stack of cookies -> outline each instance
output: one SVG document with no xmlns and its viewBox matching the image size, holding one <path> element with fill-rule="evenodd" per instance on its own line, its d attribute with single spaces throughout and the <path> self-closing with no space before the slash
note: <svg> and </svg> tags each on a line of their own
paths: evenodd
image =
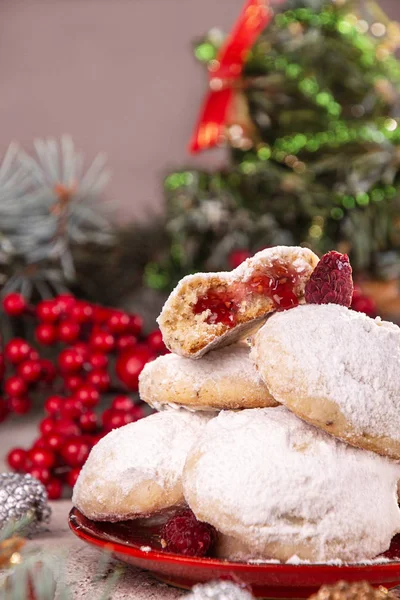
<svg viewBox="0 0 400 600">
<path fill-rule="evenodd" d="M 197 553 L 189 538 L 194 519 L 201 526 L 216 555 L 235 560 L 263 559 L 355 562 L 372 559 L 387 550 L 393 536 L 400 531 L 400 511 L 397 504 L 397 484 L 400 474 L 400 400 L 400 328 L 349 310 L 352 293 L 351 269 L 347 257 L 332 251 L 320 260 L 306 248 L 276 247 L 260 252 L 229 273 L 197 274 L 183 278 L 167 301 L 158 320 L 165 343 L 172 352 L 146 365 L 140 377 L 140 397 L 159 412 L 112 432 L 95 446 L 75 486 L 73 502 L 89 519 L 113 521 L 167 514 L 173 520 L 178 509 L 189 508 L 188 531 L 184 541 L 164 540 L 167 550 Z"/>
</svg>

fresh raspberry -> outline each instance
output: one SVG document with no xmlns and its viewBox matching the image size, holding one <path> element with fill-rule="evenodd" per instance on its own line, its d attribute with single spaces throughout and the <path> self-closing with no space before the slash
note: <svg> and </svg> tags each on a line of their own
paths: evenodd
<svg viewBox="0 0 400 600">
<path fill-rule="evenodd" d="M 347 255 L 339 253 L 335 251 L 331 251 L 322 256 L 305 287 L 305 298 L 307 303 L 314 304 L 325 304 L 334 303 L 349 307 L 352 301 L 353 290 L 352 269 Z"/>
<path fill-rule="evenodd" d="M 209 552 L 216 540 L 216 531 L 213 526 L 203 522 L 198 521 L 191 510 L 187 509 L 180 512 L 168 520 L 161 530 L 161 542 L 164 549 L 174 553 L 190 556 L 204 556 Z"/>
</svg>

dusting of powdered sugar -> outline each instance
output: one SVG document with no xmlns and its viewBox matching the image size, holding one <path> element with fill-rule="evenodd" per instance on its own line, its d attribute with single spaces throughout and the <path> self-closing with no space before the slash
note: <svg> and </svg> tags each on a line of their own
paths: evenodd
<svg viewBox="0 0 400 600">
<path fill-rule="evenodd" d="M 267 558 L 286 560 L 296 554 L 301 558 L 319 562 L 338 559 L 347 562 L 357 562 L 373 559 L 388 549 L 392 538 L 400 529 L 400 513 L 397 503 L 397 482 L 400 477 L 400 465 L 373 453 L 353 448 L 303 422 L 283 407 L 235 411 L 227 411 L 208 422 L 199 440 L 193 447 L 187 458 L 183 479 L 185 499 L 198 518 L 212 524 L 221 532 L 251 550 L 251 558 Z"/>
<path fill-rule="evenodd" d="M 250 592 L 245 586 L 232 581 L 216 580 L 205 583 L 198 584 L 194 586 L 189 594 L 184 596 L 184 600 L 254 600 L 254 598 Z"/>
<path fill-rule="evenodd" d="M 196 393 L 201 391 L 205 384 L 213 384 L 216 396 L 218 393 L 225 394 L 222 386 L 233 385 L 239 380 L 265 390 L 267 396 L 268 392 L 253 362 L 249 357 L 250 349 L 246 342 L 225 347 L 208 353 L 199 360 L 195 360 L 174 354 L 169 354 L 161 356 L 155 360 L 146 364 L 139 378 L 139 392 L 146 402 L 147 399 L 141 390 L 155 376 L 159 389 L 159 397 L 162 397 L 162 386 L 167 387 L 172 394 L 175 389 L 178 398 L 183 386 Z M 156 407 L 157 398 L 155 402 L 151 399 L 151 404 Z"/>
<path fill-rule="evenodd" d="M 231 272 L 234 278 L 244 281 L 250 279 L 259 268 L 266 264 L 274 265 L 274 263 L 283 264 L 287 263 L 291 270 L 299 275 L 310 275 L 318 262 L 318 258 L 309 248 L 295 247 L 278 246 L 267 248 L 255 254 L 254 256 L 247 259 Z"/>
<path fill-rule="evenodd" d="M 143 482 L 154 481 L 162 487 L 171 488 L 180 480 L 187 453 L 207 422 L 208 416 L 196 415 L 187 411 L 166 411 L 161 413 L 157 413 L 112 431 L 94 446 L 80 474 L 73 493 L 73 503 L 79 507 L 82 502 L 90 502 L 90 497 L 94 496 L 100 499 L 108 497 L 110 484 L 117 490 L 121 498 L 126 497 L 134 487 Z"/>
<path fill-rule="evenodd" d="M 159 412 L 167 410 L 185 410 L 190 412 L 195 413 L 200 410 L 202 411 L 205 410 L 209 411 L 210 409 L 205 407 L 203 408 L 198 407 L 194 408 L 187 406 L 183 406 L 176 403 L 170 402 L 162 403 L 156 400 L 147 400 L 148 404 L 157 411 Z"/>
<path fill-rule="evenodd" d="M 387 436 L 400 442 L 400 328 L 379 318 L 374 320 L 366 315 L 336 304 L 323 305 L 306 305 L 272 315 L 255 336 L 252 356 L 276 399 L 284 404 L 286 394 L 293 396 L 297 395 L 311 400 L 325 398 L 336 404 L 356 434 L 366 434 L 379 437 Z M 276 374 L 273 383 L 267 379 L 269 373 Z"/>
</svg>

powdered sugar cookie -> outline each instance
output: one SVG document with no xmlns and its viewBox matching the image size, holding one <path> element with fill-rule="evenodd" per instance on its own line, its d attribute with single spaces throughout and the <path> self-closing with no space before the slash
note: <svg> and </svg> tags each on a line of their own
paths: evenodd
<svg viewBox="0 0 400 600">
<path fill-rule="evenodd" d="M 277 405 L 269 393 L 249 356 L 250 348 L 246 343 L 233 345 L 210 352 L 201 359 L 196 361 L 173 354 L 164 355 L 147 364 L 141 373 L 139 380 L 139 392 L 142 400 L 158 410 L 166 407 L 175 407 L 180 405 L 193 410 L 201 410 L 205 411 L 273 406 Z"/>
<path fill-rule="evenodd" d="M 185 498 L 198 519 L 209 523 L 222 533 L 219 554 L 227 558 L 253 559 L 258 558 L 288 560 L 295 554 L 301 559 L 316 562 L 338 559 L 349 562 L 371 559 L 388 549 L 391 539 L 400 529 L 400 511 L 397 504 L 396 488 L 400 473 L 400 465 L 373 453 L 354 448 L 324 433 L 299 419 L 284 407 L 221 413 L 207 424 L 199 440 L 189 452 L 184 470 L 183 481 Z"/>
<path fill-rule="evenodd" d="M 228 272 L 189 275 L 183 278 L 168 299 L 158 319 L 165 343 L 170 350 L 183 356 L 198 358 L 213 349 L 231 344 L 243 338 L 260 326 L 268 313 L 280 308 L 294 306 L 304 301 L 304 288 L 313 270 L 318 262 L 318 257 L 308 248 L 278 246 L 261 251 L 232 271 Z"/>
<path fill-rule="evenodd" d="M 254 337 L 254 346 L 251 355 L 274 398 L 305 420 L 354 445 L 400 460 L 400 328 L 394 324 L 371 318 L 338 305 L 307 305 L 273 315 Z"/>
<path fill-rule="evenodd" d="M 120 521 L 141 515 L 145 516 L 164 509 L 183 503 L 181 476 L 187 453 L 207 422 L 207 418 L 182 410 L 157 413 L 113 431 L 97 443 L 92 450 L 79 476 L 73 492 L 73 504 L 85 515 L 92 520 Z"/>
</svg>

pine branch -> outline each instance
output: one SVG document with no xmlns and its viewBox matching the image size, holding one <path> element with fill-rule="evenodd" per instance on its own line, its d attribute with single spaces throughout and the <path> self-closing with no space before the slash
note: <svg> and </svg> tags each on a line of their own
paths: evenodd
<svg viewBox="0 0 400 600">
<path fill-rule="evenodd" d="M 3 289 L 4 293 L 15 290 L 33 293 L 41 288 L 39 281 L 48 289 L 61 283 L 71 284 L 76 277 L 72 248 L 80 244 L 92 243 L 98 246 L 111 247 L 115 242 L 114 229 L 98 200 L 110 177 L 104 155 L 98 155 L 85 172 L 83 155 L 76 151 L 72 139 L 64 135 L 58 143 L 55 139 L 34 140 L 35 156 L 28 154 L 14 144 L 10 145 L 0 168 L 0 264 L 17 266 L 16 276 L 6 282 Z M 7 268 L 3 269 L 3 276 L 7 279 Z"/>
</svg>

